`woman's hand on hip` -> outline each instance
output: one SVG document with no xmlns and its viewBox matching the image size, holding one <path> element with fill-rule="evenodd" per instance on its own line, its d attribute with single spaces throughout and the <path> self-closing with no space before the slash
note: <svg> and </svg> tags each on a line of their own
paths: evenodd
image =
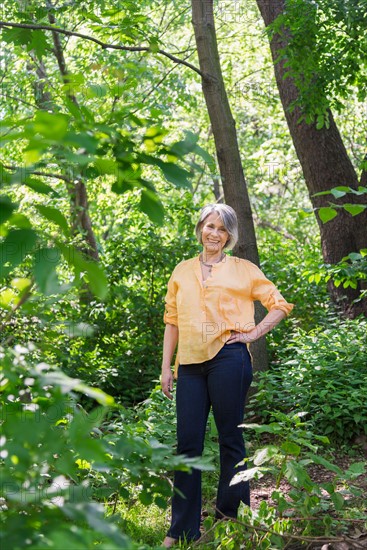
<svg viewBox="0 0 367 550">
<path fill-rule="evenodd" d="M 165 369 L 162 369 L 161 380 L 161 384 L 162 390 L 165 396 L 171 400 L 173 399 L 173 396 L 171 392 L 173 391 L 173 375 L 170 367 Z"/>
<path fill-rule="evenodd" d="M 244 333 L 235 331 L 232 331 L 230 336 L 228 340 L 227 339 L 226 344 L 232 344 L 237 342 L 244 343 L 248 343 L 252 342 L 257 338 L 250 338 L 248 333 Z"/>
</svg>

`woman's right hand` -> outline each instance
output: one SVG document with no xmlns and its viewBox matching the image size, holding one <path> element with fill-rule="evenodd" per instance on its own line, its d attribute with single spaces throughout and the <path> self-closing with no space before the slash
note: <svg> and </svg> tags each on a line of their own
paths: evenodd
<svg viewBox="0 0 367 550">
<path fill-rule="evenodd" d="M 162 390 L 165 396 L 171 400 L 173 399 L 173 396 L 171 392 L 173 391 L 173 376 L 171 368 L 170 367 L 168 368 L 162 368 L 161 380 L 161 384 Z"/>
</svg>

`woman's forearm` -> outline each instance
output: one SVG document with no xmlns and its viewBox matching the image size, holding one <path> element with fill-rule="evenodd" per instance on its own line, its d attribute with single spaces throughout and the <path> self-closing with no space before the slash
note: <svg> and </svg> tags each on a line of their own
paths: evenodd
<svg viewBox="0 0 367 550">
<path fill-rule="evenodd" d="M 164 335 L 163 348 L 162 370 L 166 369 L 170 369 L 171 367 L 172 358 L 176 348 L 178 340 L 178 327 L 174 325 L 170 324 L 166 324 Z"/>
<path fill-rule="evenodd" d="M 259 339 L 270 331 L 277 325 L 281 322 L 280 321 L 286 317 L 286 313 L 278 309 L 274 309 L 267 313 L 267 314 L 261 322 L 255 326 L 252 330 L 247 333 L 245 333 L 247 338 L 249 342 Z"/>
</svg>

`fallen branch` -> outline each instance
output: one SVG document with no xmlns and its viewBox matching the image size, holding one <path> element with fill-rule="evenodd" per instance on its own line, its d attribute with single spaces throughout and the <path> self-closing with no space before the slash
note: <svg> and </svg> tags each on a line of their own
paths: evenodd
<svg viewBox="0 0 367 550">
<path fill-rule="evenodd" d="M 305 536 L 288 533 L 280 533 L 269 528 L 259 526 L 255 526 L 231 517 L 224 516 L 219 520 L 195 542 L 194 546 L 198 545 L 204 541 L 209 533 L 215 529 L 218 524 L 227 521 L 243 526 L 247 530 L 260 531 L 272 535 L 279 536 L 287 541 L 296 541 L 321 544 L 347 543 L 350 550 L 354 549 L 358 550 L 366 547 L 356 541 L 356 540 L 346 536 L 332 537 L 334 536 Z M 280 518 L 278 519 L 298 521 L 306 519 L 309 520 L 320 520 L 317 518 L 312 518 Z M 345 521 L 355 522 L 354 519 Z"/>
</svg>

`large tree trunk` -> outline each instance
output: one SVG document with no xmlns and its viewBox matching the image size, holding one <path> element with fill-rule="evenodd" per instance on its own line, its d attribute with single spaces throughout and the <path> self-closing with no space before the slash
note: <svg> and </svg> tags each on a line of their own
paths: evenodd
<svg viewBox="0 0 367 550">
<path fill-rule="evenodd" d="M 329 201 L 339 204 L 343 202 L 354 203 L 362 202 L 360 198 L 355 195 L 348 195 L 344 198 L 337 200 L 330 195 L 315 197 L 315 193 L 329 190 L 337 186 L 348 186 L 354 189 L 358 189 L 358 178 L 345 147 L 331 112 L 330 113 L 330 128 L 316 129 L 315 123 L 308 125 L 303 121 L 298 123 L 301 113 L 299 107 L 290 112 L 289 108 L 298 96 L 298 91 L 292 78 L 284 76 L 287 70 L 284 65 L 284 61 L 276 62 L 279 56 L 280 50 L 286 46 L 286 34 L 273 36 L 270 45 L 277 84 L 289 129 L 303 172 L 313 206 L 317 209 L 323 206 L 329 206 Z M 325 263 L 334 264 L 339 262 L 343 257 L 367 247 L 367 210 L 357 216 L 353 217 L 343 209 L 339 209 L 337 217 L 323 224 L 317 215 L 320 231 L 323 256 Z M 346 289 L 331 284 L 329 288 L 332 298 L 341 306 L 344 313 L 352 317 L 362 313 L 367 314 L 367 300 L 352 303 L 359 295 L 360 289 L 355 290 L 350 288 Z M 266 26 L 272 23 L 277 16 L 281 14 L 284 8 L 284 0 L 256 0 Z"/>
<path fill-rule="evenodd" d="M 195 35 L 200 68 L 203 74 L 202 87 L 212 128 L 223 188 L 225 202 L 234 208 L 238 216 L 239 228 L 239 241 L 234 253 L 239 257 L 248 259 L 259 266 L 259 259 L 255 231 L 250 202 L 240 156 L 234 119 L 232 115 L 222 75 L 218 51 L 213 10 L 213 0 L 192 0 L 192 19 Z M 251 346 L 254 359 L 254 370 L 266 370 L 268 363 L 265 340 L 262 339 Z M 256 307 L 256 319 L 257 323 L 264 316 L 263 307 Z"/>
</svg>

